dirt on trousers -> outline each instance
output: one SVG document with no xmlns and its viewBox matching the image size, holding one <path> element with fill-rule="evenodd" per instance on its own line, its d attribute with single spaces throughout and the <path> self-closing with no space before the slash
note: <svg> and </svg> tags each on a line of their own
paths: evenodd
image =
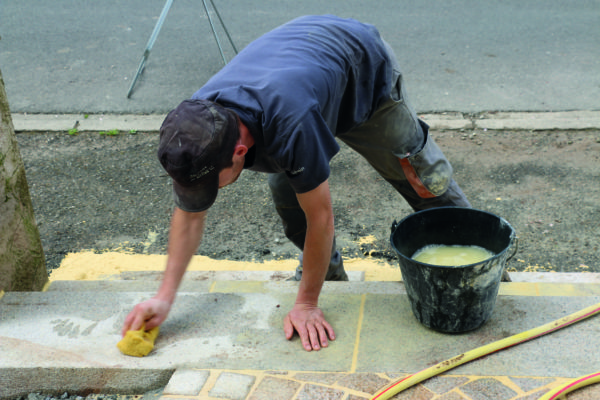
<svg viewBox="0 0 600 400">
<path fill-rule="evenodd" d="M 453 165 L 455 178 L 475 208 L 495 213 L 509 221 L 518 234 L 518 252 L 508 264 L 509 271 L 600 272 L 600 131 L 466 131 L 432 131 L 432 135 Z M 158 136 L 157 132 L 110 135 L 88 132 L 70 135 L 66 132 L 31 133 L 23 132 L 17 135 L 49 270 L 57 268 L 67 253 L 88 250 L 101 252 L 114 250 L 148 254 L 165 254 L 170 218 L 173 208 L 171 181 L 159 164 L 156 155 Z M 342 149 L 332 160 L 330 182 L 336 225 L 337 243 L 344 257 L 369 257 L 393 262 L 396 257 L 389 241 L 392 223 L 410 214 L 413 209 L 360 156 L 342 144 Z M 217 259 L 250 261 L 297 258 L 298 251 L 285 237 L 270 198 L 266 174 L 244 171 L 238 182 L 221 190 L 215 204 L 209 211 L 204 239 L 197 253 Z"/>
</svg>

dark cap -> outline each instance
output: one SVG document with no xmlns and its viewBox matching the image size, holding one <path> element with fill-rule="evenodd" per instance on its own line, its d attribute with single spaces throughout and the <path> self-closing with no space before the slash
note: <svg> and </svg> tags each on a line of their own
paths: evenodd
<svg viewBox="0 0 600 400">
<path fill-rule="evenodd" d="M 173 185 L 176 205 L 183 210 L 191 212 L 197 212 L 206 210 L 215 202 L 218 192 L 219 172 L 230 165 L 232 159 L 235 144 L 239 138 L 239 131 L 236 113 L 208 100 L 198 100 L 192 99 L 184 101 L 167 115 L 160 129 L 160 141 L 158 151 L 158 159 L 166 171 L 173 179 Z"/>
</svg>

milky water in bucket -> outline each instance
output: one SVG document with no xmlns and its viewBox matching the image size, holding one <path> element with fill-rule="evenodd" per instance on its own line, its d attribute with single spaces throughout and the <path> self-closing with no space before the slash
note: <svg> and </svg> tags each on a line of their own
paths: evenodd
<svg viewBox="0 0 600 400">
<path fill-rule="evenodd" d="M 484 261 L 494 256 L 494 253 L 482 247 L 472 245 L 468 246 L 464 245 L 442 245 L 434 244 L 425 246 L 413 254 L 412 259 L 426 264 L 444 266 L 458 266 L 474 264 Z"/>
</svg>

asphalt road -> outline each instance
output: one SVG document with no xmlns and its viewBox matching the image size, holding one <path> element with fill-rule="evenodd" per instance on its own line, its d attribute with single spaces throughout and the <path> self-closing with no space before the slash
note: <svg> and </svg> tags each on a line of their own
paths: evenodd
<svg viewBox="0 0 600 400">
<path fill-rule="evenodd" d="M 331 13 L 375 24 L 397 53 L 404 70 L 410 97 L 418 112 L 438 112 L 600 110 L 600 0 L 562 1 L 558 0 L 502 1 L 453 0 L 445 1 L 424 0 L 419 2 L 403 0 L 360 1 L 350 0 L 256 1 L 214 0 L 239 50 L 264 32 L 299 15 Z M 164 113 L 189 96 L 223 65 L 202 6 L 199 0 L 178 0 L 174 2 L 150 55 L 146 68 L 130 99 L 126 95 L 151 33 L 164 4 L 163 0 L 106 0 L 100 1 L 0 0 L 0 63 L 12 111 L 34 113 Z M 221 32 L 227 57 L 234 55 Z"/>
</svg>

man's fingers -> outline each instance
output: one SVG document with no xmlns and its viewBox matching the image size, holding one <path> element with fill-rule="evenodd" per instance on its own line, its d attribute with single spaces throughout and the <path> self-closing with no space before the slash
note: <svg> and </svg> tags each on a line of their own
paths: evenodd
<svg viewBox="0 0 600 400">
<path fill-rule="evenodd" d="M 322 347 L 328 347 L 328 338 L 331 338 L 331 340 L 334 340 L 335 336 L 330 334 L 334 332 L 331 327 L 327 322 L 323 320 L 315 323 L 309 326 L 308 329 L 313 350 L 318 350 Z"/>
<path fill-rule="evenodd" d="M 126 318 L 123 325 L 122 332 L 122 337 L 124 337 L 127 331 L 128 331 L 131 324 L 131 320 L 133 317 L 130 313 Z"/>
<path fill-rule="evenodd" d="M 324 320 L 323 323 L 323 325 L 327 333 L 329 339 L 331 340 L 335 340 L 336 336 L 335 337 L 335 332 L 333 328 L 328 322 Z"/>
<path fill-rule="evenodd" d="M 137 330 L 141 329 L 145 322 L 142 314 L 136 314 L 136 315 L 129 329 L 130 330 Z"/>
<path fill-rule="evenodd" d="M 299 336 L 303 346 L 306 351 L 311 351 L 313 347 L 312 346 L 310 337 L 304 321 L 298 324 L 291 318 L 289 314 L 284 318 L 284 332 L 287 340 L 291 340 L 295 331 Z"/>
<path fill-rule="evenodd" d="M 131 312 L 130 312 L 126 318 L 122 329 L 122 336 L 126 335 L 127 331 L 133 330 L 137 330 L 140 328 L 136 328 L 136 321 L 138 318 L 138 314 L 135 310 Z"/>
<path fill-rule="evenodd" d="M 301 326 L 295 325 L 295 328 L 301 340 L 303 346 L 307 351 L 311 351 L 312 347 L 311 340 L 309 336 L 309 332 L 304 325 L 299 325 Z"/>
<path fill-rule="evenodd" d="M 139 330 L 144 327 L 147 330 L 160 326 L 164 321 L 166 319 L 170 309 L 170 303 L 158 299 L 152 298 L 135 306 L 133 310 L 129 313 L 125 319 L 122 330 L 122 336 L 126 335 L 127 331 L 134 330 Z"/>
<path fill-rule="evenodd" d="M 308 351 L 314 350 L 316 351 L 320 350 L 321 346 L 327 347 L 327 340 L 325 330 L 322 325 L 318 324 L 310 323 L 305 323 L 305 325 L 296 326 L 296 330 L 301 340 L 303 347 Z"/>
<path fill-rule="evenodd" d="M 328 339 L 326 331 L 324 324 L 318 324 L 316 327 L 318 334 L 320 343 L 322 347 L 327 347 L 328 345 Z"/>
<path fill-rule="evenodd" d="M 293 325 L 289 316 L 288 314 L 284 319 L 284 333 L 287 340 L 291 340 L 293 336 L 295 329 Z"/>
<path fill-rule="evenodd" d="M 145 330 L 148 331 L 156 327 L 161 325 L 162 322 L 159 316 L 154 316 L 154 317 L 145 322 L 144 327 L 145 325 Z"/>
<path fill-rule="evenodd" d="M 140 305 L 137 305 L 127 318 L 126 323 L 128 322 L 128 330 L 133 330 L 135 331 L 141 329 L 145 325 L 147 317 L 154 317 L 154 315 L 148 315 L 145 310 L 144 311 Z"/>
<path fill-rule="evenodd" d="M 308 313 L 304 310 L 292 310 L 284 319 L 284 332 L 288 341 L 292 338 L 295 332 L 297 332 L 301 340 L 303 348 L 308 351 L 314 350 L 317 351 L 324 347 L 328 347 L 329 340 L 335 340 L 335 332 L 329 323 L 324 319 L 321 311 L 317 309 L 316 313 L 309 311 Z"/>
</svg>

